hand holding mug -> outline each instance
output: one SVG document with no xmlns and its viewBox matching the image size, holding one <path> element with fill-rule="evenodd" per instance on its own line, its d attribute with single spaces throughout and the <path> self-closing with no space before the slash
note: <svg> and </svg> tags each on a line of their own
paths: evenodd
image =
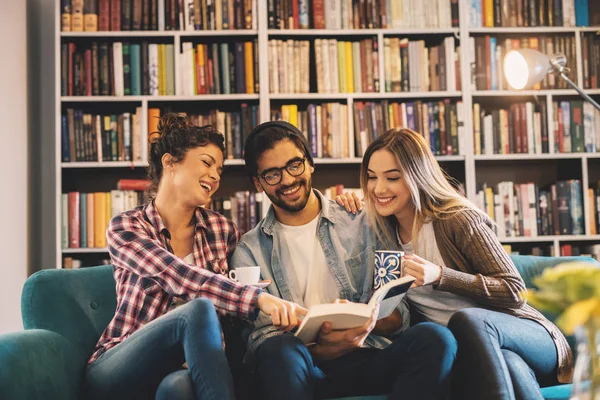
<svg viewBox="0 0 600 400">
<path fill-rule="evenodd" d="M 409 255 L 405 255 L 403 266 L 404 274 L 414 276 L 416 280 L 411 287 L 423 286 L 426 285 L 439 283 L 442 272 L 442 267 L 434 264 L 414 254 Z"/>
</svg>

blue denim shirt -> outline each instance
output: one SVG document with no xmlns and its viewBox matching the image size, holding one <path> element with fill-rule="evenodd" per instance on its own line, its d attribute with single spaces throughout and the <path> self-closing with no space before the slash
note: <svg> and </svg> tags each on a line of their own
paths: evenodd
<svg viewBox="0 0 600 400">
<path fill-rule="evenodd" d="M 337 284 L 341 298 L 356 302 L 366 303 L 372 295 L 375 250 L 377 245 L 375 233 L 368 223 L 366 213 L 351 214 L 333 201 L 326 199 L 319 191 L 314 190 L 321 203 L 321 212 L 317 226 L 317 235 L 329 267 Z M 273 281 L 266 290 L 273 295 L 303 306 L 303 299 L 297 283 L 294 271 L 289 260 L 283 259 L 281 255 L 288 253 L 280 250 L 286 244 L 281 242 L 281 236 L 278 232 L 274 210 L 272 204 L 266 215 L 254 229 L 243 235 L 234 252 L 230 264 L 231 268 L 247 266 L 261 266 L 261 279 Z M 269 337 L 284 333 L 272 326 L 271 317 L 261 312 L 253 324 L 247 338 L 248 350 L 245 360 L 248 360 L 261 343 Z M 390 343 L 388 339 L 371 334 L 364 343 L 377 348 L 384 348 Z M 403 319 L 402 331 L 409 326 L 409 313 L 404 301 L 399 308 Z"/>
</svg>

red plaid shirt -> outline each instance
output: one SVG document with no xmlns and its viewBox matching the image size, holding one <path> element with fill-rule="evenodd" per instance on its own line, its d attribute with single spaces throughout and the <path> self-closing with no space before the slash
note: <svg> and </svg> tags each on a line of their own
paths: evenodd
<svg viewBox="0 0 600 400">
<path fill-rule="evenodd" d="M 170 235 L 156 209 L 153 202 L 118 215 L 112 219 L 107 230 L 107 241 L 116 283 L 117 305 L 115 315 L 101 337 L 88 364 L 92 363 L 104 352 L 120 343 L 145 324 L 163 315 L 173 308 L 173 299 L 178 298 L 186 301 L 199 297 L 210 298 L 219 313 L 233 315 L 247 319 L 256 319 L 258 295 L 263 291 L 256 288 L 235 283 L 224 276 L 228 271 L 228 261 L 241 235 L 233 223 L 221 215 L 202 208 L 196 208 L 195 240 L 193 247 L 194 265 L 188 264 L 173 254 L 170 245 Z"/>
</svg>

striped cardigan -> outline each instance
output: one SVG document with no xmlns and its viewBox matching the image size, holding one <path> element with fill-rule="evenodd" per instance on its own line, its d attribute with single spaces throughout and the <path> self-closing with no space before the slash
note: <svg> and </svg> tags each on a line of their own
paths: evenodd
<svg viewBox="0 0 600 400">
<path fill-rule="evenodd" d="M 511 259 L 501 245 L 492 229 L 492 222 L 485 216 L 473 210 L 464 210 L 447 219 L 440 219 L 433 222 L 434 230 L 438 248 L 446 266 L 442 268 L 441 279 L 435 289 L 455 293 L 476 300 L 482 307 L 539 322 L 548 331 L 555 344 L 558 357 L 558 381 L 565 384 L 571 380 L 573 369 L 573 354 L 564 336 L 556 326 L 548 320 L 538 311 L 526 303 L 519 293 L 525 289 L 524 283 Z"/>
</svg>

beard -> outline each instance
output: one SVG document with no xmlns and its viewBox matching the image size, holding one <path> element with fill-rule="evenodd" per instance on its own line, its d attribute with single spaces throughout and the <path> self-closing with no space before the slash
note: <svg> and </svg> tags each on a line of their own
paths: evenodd
<svg viewBox="0 0 600 400">
<path fill-rule="evenodd" d="M 292 185 L 288 185 L 284 187 L 280 187 L 274 194 L 267 194 L 267 196 L 271 201 L 275 205 L 281 209 L 288 212 L 298 212 L 304 209 L 309 199 L 312 189 L 312 178 L 307 179 L 297 179 Z M 299 198 L 291 202 L 287 201 L 283 198 L 283 192 L 290 189 L 295 188 L 300 186 L 299 193 L 301 193 L 303 188 L 305 189 L 303 194 L 301 194 Z"/>
</svg>

